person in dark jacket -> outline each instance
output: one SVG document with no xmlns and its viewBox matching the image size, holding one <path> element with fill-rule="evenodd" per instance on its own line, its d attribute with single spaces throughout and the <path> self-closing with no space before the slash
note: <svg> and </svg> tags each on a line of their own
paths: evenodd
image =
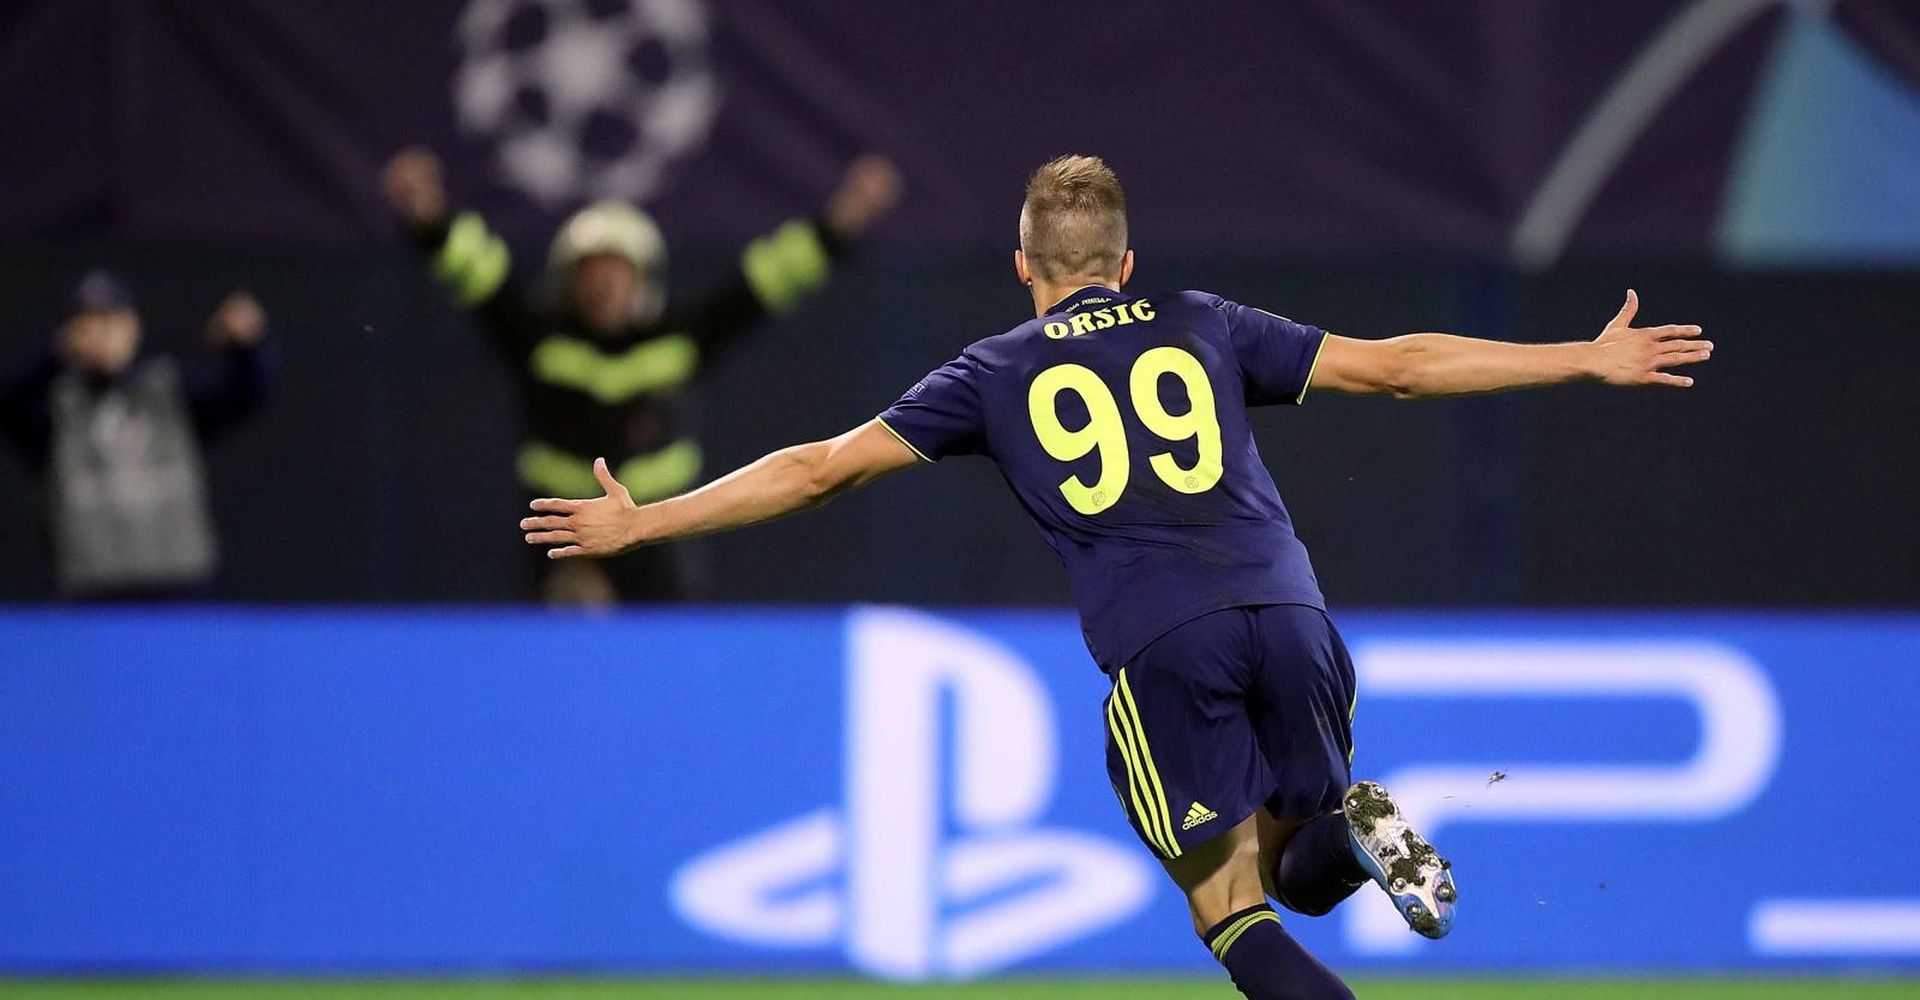
<svg viewBox="0 0 1920 1000">
<path fill-rule="evenodd" d="M 588 498 L 599 494 L 591 463 L 604 455 L 615 475 L 636 497 L 663 498 L 683 491 L 698 482 L 704 458 L 681 405 L 684 391 L 704 365 L 766 318 L 787 313 L 826 281 L 832 266 L 898 199 L 899 178 L 891 162 L 871 155 L 854 162 L 818 218 L 790 220 L 743 249 L 738 275 L 701 299 L 669 302 L 665 282 L 666 245 L 648 214 L 622 201 L 602 201 L 578 211 L 557 232 L 544 266 L 550 298 L 531 294 L 515 279 L 509 247 L 476 212 L 456 210 L 449 201 L 439 159 L 422 147 L 399 152 L 386 166 L 382 179 L 392 207 L 441 283 L 467 308 L 517 377 L 527 432 L 518 454 L 516 471 L 528 497 Z M 604 565 L 530 560 L 530 578 L 549 603 L 604 605 L 620 600 L 669 601 L 698 596 L 688 551 L 670 545 Z"/>
<path fill-rule="evenodd" d="M 257 300 L 242 291 L 227 295 L 209 319 L 205 338 L 217 357 L 208 365 L 186 366 L 165 355 L 141 355 L 142 325 L 128 286 L 106 271 L 86 274 L 74 292 L 74 309 L 49 348 L 28 359 L 0 388 L 0 428 L 44 481 L 58 593 L 73 599 L 161 599 L 202 594 L 214 575 L 218 557 L 217 537 L 208 504 L 202 447 L 254 411 L 265 398 L 269 377 L 264 345 L 266 317 Z"/>
</svg>

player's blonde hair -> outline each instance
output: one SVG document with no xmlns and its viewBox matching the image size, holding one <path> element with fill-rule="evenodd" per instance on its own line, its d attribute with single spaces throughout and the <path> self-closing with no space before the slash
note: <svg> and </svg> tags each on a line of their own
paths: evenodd
<svg viewBox="0 0 1920 1000">
<path fill-rule="evenodd" d="M 1116 176 L 1099 157 L 1065 154 L 1042 165 L 1030 177 L 1020 218 L 1019 239 L 1030 270 L 1045 281 L 1059 281 L 1071 278 L 1111 278 L 1119 274 L 1128 243 L 1124 193 Z"/>
</svg>

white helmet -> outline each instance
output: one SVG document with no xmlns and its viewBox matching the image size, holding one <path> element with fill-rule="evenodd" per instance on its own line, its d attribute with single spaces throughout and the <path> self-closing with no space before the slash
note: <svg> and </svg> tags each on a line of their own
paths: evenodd
<svg viewBox="0 0 1920 1000">
<path fill-rule="evenodd" d="M 664 266 L 666 248 L 661 230 L 647 213 L 624 201 L 606 200 L 589 205 L 572 215 L 557 233 L 550 249 L 548 264 L 550 276 L 563 279 L 583 258 L 598 254 L 615 254 L 627 260 L 644 273 L 656 273 Z"/>
</svg>

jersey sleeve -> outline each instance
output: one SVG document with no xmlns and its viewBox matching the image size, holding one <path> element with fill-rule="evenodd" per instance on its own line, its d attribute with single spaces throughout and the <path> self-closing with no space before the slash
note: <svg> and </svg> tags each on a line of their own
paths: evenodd
<svg viewBox="0 0 1920 1000">
<path fill-rule="evenodd" d="M 985 449 L 985 424 L 978 382 L 978 368 L 973 360 L 963 355 L 923 378 L 877 418 L 883 425 L 925 461 L 934 462 L 950 455 L 977 454 Z"/>
<path fill-rule="evenodd" d="M 1313 370 L 1328 335 L 1324 330 L 1234 302 L 1222 299 L 1218 306 L 1225 315 L 1234 353 L 1242 372 L 1248 405 L 1299 404 L 1304 400 Z"/>
</svg>

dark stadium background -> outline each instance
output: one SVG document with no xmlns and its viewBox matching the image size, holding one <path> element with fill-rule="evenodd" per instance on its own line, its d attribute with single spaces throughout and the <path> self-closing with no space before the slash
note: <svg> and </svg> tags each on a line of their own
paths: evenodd
<svg viewBox="0 0 1920 1000">
<path fill-rule="evenodd" d="M 872 416 L 968 342 L 1023 320 L 1014 221 L 1027 171 L 1063 151 L 1104 155 L 1127 186 L 1140 290 L 1203 288 L 1344 334 L 1373 337 L 1433 329 L 1522 342 L 1591 338 L 1637 288 L 1643 323 L 1700 323 L 1717 345 L 1689 392 L 1587 387 L 1405 404 L 1316 395 L 1255 416 L 1260 448 L 1313 555 L 1330 606 L 1383 612 L 1380 631 L 1772 642 L 1792 648 L 1781 783 L 1784 841 L 1827 843 L 1810 879 L 1888 843 L 1823 842 L 1823 819 L 1855 786 L 1909 783 L 1904 743 L 1825 769 L 1855 738 L 1900 741 L 1920 654 L 1920 10 L 1906 0 L 1307 0 L 1273 5 L 986 1 L 954 6 L 833 0 L 19 0 L 0 4 L 0 369 L 46 345 L 68 312 L 73 284 L 91 267 L 110 266 L 136 291 L 152 345 L 197 351 L 206 313 L 231 288 L 260 297 L 281 366 L 274 398 L 210 452 L 222 555 L 213 608 L 94 610 L 55 601 L 42 487 L 21 461 L 0 460 L 0 854 L 117 841 L 82 816 L 56 831 L 29 808 L 117 786 L 109 773 L 46 763 L 61 738 L 122 723 L 169 734 L 158 752 L 181 754 L 200 720 L 141 714 L 139 688 L 107 697 L 86 686 L 114 663 L 142 669 L 181 652 L 88 644 L 174 626 L 217 637 L 341 622 L 343 648 L 373 662 L 421 657 L 394 689 L 458 674 L 431 641 L 529 610 L 513 457 L 522 437 L 512 379 L 404 242 L 378 186 L 380 167 L 413 143 L 445 158 L 454 197 L 500 230 L 525 278 L 584 187 L 545 198 L 502 165 L 506 125 L 462 120 L 463 64 L 543 48 L 562 15 L 628 33 L 620 64 L 640 91 L 698 77 L 715 88 L 688 145 L 636 194 L 667 230 L 674 296 L 689 296 L 737 268 L 740 246 L 817 208 L 844 166 L 868 152 L 892 157 L 905 199 L 803 309 L 769 324 L 707 372 L 692 397 L 709 476 Z M 824 631 L 851 604 L 913 605 L 1019 638 L 1068 605 L 1059 567 L 983 463 L 955 461 L 900 475 L 818 512 L 699 543 L 719 618 L 657 609 L 607 619 L 608 636 Z M 1620 965 L 1572 941 L 1446 979 L 1415 965 L 1367 967 L 1363 996 L 1920 996 L 1913 942 L 1853 961 L 1710 957 Z M 370 972 L 433 978 L 436 964 L 68 957 L 0 946 L 0 996 L 329 995 L 348 986 L 291 980 Z M 694 948 L 661 965 L 496 956 L 451 978 L 358 983 L 367 996 L 867 996 L 868 983 L 654 977 L 732 969 Z M 909 995 L 1075 996 L 1226 995 L 1221 981 L 1072 958 L 1074 974 L 1125 978 L 927 986 Z M 1671 750 L 1676 712 L 1566 751 L 1570 760 Z M 334 676 L 324 661 L 214 663 L 194 684 Z M 1612 841 L 1663 893 L 1690 873 L 1650 834 Z M 740 975 L 795 970 L 853 976 L 839 954 L 746 957 Z M 737 717 L 684 720 L 687 733 L 716 740 L 737 719 L 785 721 L 777 684 Z M 616 134 L 612 154 L 580 139 L 578 166 L 642 156 L 648 143 Z M 453 718 L 503 696 L 472 678 L 449 690 Z M 583 636 L 583 618 L 529 618 L 529 642 Z M 698 42 L 666 41 L 649 18 L 694 11 Z M 838 729 L 795 752 L 837 775 Z M 552 82 L 529 71 L 511 105 L 530 115 Z M 606 682 L 557 649 L 554 684 Z M 1878 805 L 1895 842 L 1916 814 L 1906 797 Z M 615 132 L 645 127 L 640 103 L 604 105 Z M 356 648 L 366 629 L 412 627 L 390 650 Z M 157 703 L 199 696 L 142 672 Z M 1748 821 L 1728 851 L 1770 858 Z M 1473 738 L 1512 721 L 1459 710 Z M 1072 730 L 1059 744 L 1069 757 L 1097 745 Z M 677 794 L 678 774 L 634 779 Z M 1788 975 L 1866 973 L 1831 985 Z"/>
</svg>

